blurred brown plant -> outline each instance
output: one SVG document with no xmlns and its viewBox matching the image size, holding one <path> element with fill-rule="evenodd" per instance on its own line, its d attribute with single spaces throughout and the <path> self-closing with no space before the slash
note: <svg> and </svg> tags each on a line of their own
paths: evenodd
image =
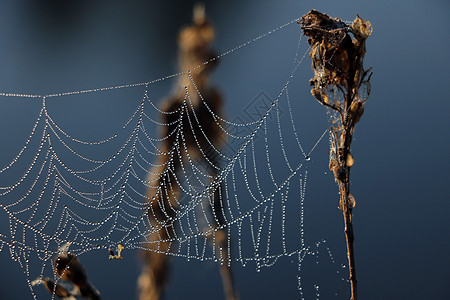
<svg viewBox="0 0 450 300">
<path fill-rule="evenodd" d="M 180 30 L 178 39 L 179 51 L 178 56 L 180 72 L 189 71 L 180 76 L 174 91 L 173 95 L 163 100 L 161 110 L 165 112 L 181 112 L 179 113 L 162 113 L 163 122 L 169 126 L 162 126 L 161 136 L 165 138 L 160 146 L 158 160 L 150 172 L 149 181 L 151 186 L 147 192 L 149 203 L 148 215 L 154 230 L 147 239 L 152 242 L 144 254 L 146 262 L 138 281 L 140 292 L 140 299 L 159 299 L 167 286 L 169 270 L 168 255 L 174 243 L 175 235 L 173 224 L 180 199 L 180 189 L 177 175 L 187 160 L 202 161 L 207 165 L 209 176 L 216 178 L 218 174 L 219 157 L 214 149 L 221 149 L 225 139 L 224 134 L 209 110 L 220 115 L 222 110 L 222 97 L 218 90 L 209 86 L 210 75 L 217 63 L 216 54 L 211 51 L 210 45 L 214 38 L 214 28 L 206 19 L 203 5 L 197 5 L 194 9 L 193 24 Z M 222 228 L 208 231 L 213 233 L 205 237 L 213 242 L 216 254 L 220 263 L 220 269 L 227 299 L 236 299 L 231 272 L 229 248 L 226 229 Z M 217 228 L 226 223 L 220 196 L 223 187 L 219 184 L 212 183 L 210 193 L 210 208 L 215 221 L 212 225 Z M 180 127 L 184 129 L 181 137 L 173 132 L 177 132 Z M 185 144 L 177 151 L 174 146 L 181 143 Z M 188 120 L 194 120 L 198 126 L 192 126 Z M 181 120 L 179 114 L 184 114 Z"/>
<path fill-rule="evenodd" d="M 41 278 L 41 277 L 31 282 L 31 285 L 34 286 L 38 284 L 44 284 L 44 285 L 49 292 L 53 294 L 58 298 L 70 300 L 76 300 L 75 295 L 73 291 L 69 291 L 69 288 L 64 286 L 60 283 L 56 282 L 52 279 L 48 277 L 44 278 Z"/>
<path fill-rule="evenodd" d="M 365 42 L 372 32 L 372 27 L 369 21 L 361 19 L 358 15 L 351 25 L 349 25 L 337 18 L 332 18 L 315 10 L 311 11 L 302 17 L 299 23 L 311 47 L 310 56 L 312 60 L 312 68 L 314 72 L 314 78 L 310 80 L 311 92 L 315 99 L 321 104 L 338 113 L 339 117 L 334 120 L 330 132 L 331 138 L 329 167 L 333 174 L 338 185 L 340 197 L 339 208 L 343 211 L 346 236 L 351 288 L 351 299 L 357 300 L 357 283 L 353 245 L 354 239 L 352 217 L 352 211 L 355 206 L 355 198 L 350 193 L 350 169 L 354 164 L 354 159 L 350 151 L 355 125 L 359 122 L 364 111 L 364 105 L 370 94 L 370 88 L 371 68 L 364 70 L 363 61 L 366 51 Z"/>
<path fill-rule="evenodd" d="M 101 299 L 99 291 L 88 281 L 87 274 L 85 269 L 81 262 L 75 254 L 69 252 L 69 247 L 72 242 L 68 242 L 60 247 L 56 256 L 53 262 L 53 267 L 55 275 L 59 277 L 57 282 L 49 278 L 39 278 L 30 283 L 34 285 L 42 283 L 50 293 L 54 293 L 56 297 L 64 299 L 75 299 L 75 297 L 81 297 L 93 300 Z M 74 286 L 71 290 L 69 287 L 69 283 Z M 59 283 L 58 280 L 63 280 L 63 284 Z"/>
</svg>

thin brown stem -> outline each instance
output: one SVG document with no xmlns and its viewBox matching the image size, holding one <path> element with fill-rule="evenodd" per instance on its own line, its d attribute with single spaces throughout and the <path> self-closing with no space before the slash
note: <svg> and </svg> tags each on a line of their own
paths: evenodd
<svg viewBox="0 0 450 300">
<path fill-rule="evenodd" d="M 346 239 L 347 251 L 348 264 L 349 270 L 349 276 L 351 291 L 351 300 L 357 300 L 357 282 L 355 262 L 354 253 L 354 237 L 352 217 L 352 209 L 353 204 L 349 197 L 349 186 L 348 182 L 339 182 L 340 200 L 343 205 L 341 205 L 341 210 L 342 208 L 344 219 L 344 231 Z M 349 178 L 349 174 L 347 175 L 346 180 Z"/>
<path fill-rule="evenodd" d="M 343 211 L 344 221 L 344 231 L 346 239 L 349 270 L 349 276 L 352 300 L 357 300 L 357 282 L 354 249 L 354 235 L 352 217 L 352 211 L 355 205 L 355 199 L 350 193 L 350 170 L 354 163 L 350 150 L 355 125 L 360 119 L 364 111 L 364 105 L 370 91 L 370 77 L 369 70 L 363 70 L 363 59 L 366 52 L 365 41 L 372 33 L 372 28 L 370 22 L 362 19 L 358 16 L 353 23 L 349 25 L 337 18 L 332 18 L 325 14 L 312 10 L 298 21 L 304 33 L 309 37 L 308 41 L 311 47 L 310 56 L 313 62 L 312 66 L 315 76 L 309 82 L 313 86 L 311 93 L 321 104 L 340 113 L 340 118 L 334 120 L 331 129 L 330 162 L 329 167 L 332 171 L 339 189 L 340 199 L 339 208 Z M 357 91 L 365 84 L 367 96 L 361 100 Z M 341 96 L 329 95 L 329 90 L 341 92 Z M 348 34 L 352 33 L 353 37 Z"/>
<path fill-rule="evenodd" d="M 353 232 L 352 213 L 351 209 L 343 212 L 344 216 L 345 224 L 345 231 L 347 247 L 348 250 L 347 254 L 349 265 L 349 273 L 351 289 L 351 300 L 357 300 L 357 281 L 355 263 L 353 245 L 354 237 Z"/>
</svg>

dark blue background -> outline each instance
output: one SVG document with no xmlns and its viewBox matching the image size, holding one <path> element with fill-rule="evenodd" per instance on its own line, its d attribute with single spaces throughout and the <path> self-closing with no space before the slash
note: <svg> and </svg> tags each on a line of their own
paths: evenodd
<svg viewBox="0 0 450 300">
<path fill-rule="evenodd" d="M 217 30 L 215 48 L 222 52 L 303 15 L 313 8 L 350 21 L 358 14 L 372 23 L 374 32 L 367 42 L 366 66 L 373 65 L 372 92 L 362 120 L 358 125 L 352 148 L 357 162 L 352 170 L 352 190 L 358 202 L 354 212 L 356 259 L 361 299 L 449 299 L 450 247 L 449 197 L 445 187 L 450 178 L 449 141 L 448 129 L 450 125 L 448 36 L 450 5 L 444 1 L 418 1 L 218 1 L 206 3 L 207 11 Z M 1 1 L 0 9 L 0 91 L 43 94 L 147 81 L 174 73 L 176 69 L 176 35 L 180 27 L 190 21 L 193 1 L 147 1 L 31 1 Z M 226 94 L 228 119 L 242 115 L 243 107 L 263 91 L 274 98 L 289 74 L 299 32 L 297 25 L 292 25 L 283 31 L 225 57 L 215 75 L 214 82 Z M 327 171 L 327 145 L 323 142 L 312 158 L 305 207 L 306 236 L 310 243 L 326 239 L 338 266 L 346 262 L 342 218 L 337 206 L 337 195 L 332 176 Z M 295 265 L 288 258 L 273 267 L 260 273 L 251 268 L 237 268 L 237 285 L 242 299 L 297 298 Z M 140 262 L 135 252 L 129 253 L 127 263 L 117 262 L 116 268 L 111 268 L 111 262 L 103 260 L 105 254 L 94 251 L 82 256 L 91 278 L 106 299 L 134 298 Z M 38 100 L 5 98 L 0 98 L 0 160 L 2 167 L 12 158 L 26 139 L 40 107 Z M 176 258 L 167 299 L 174 299 L 223 297 L 219 275 L 214 264 L 188 262 Z M 310 148 L 327 125 L 325 112 L 308 94 L 307 79 L 312 76 L 308 58 L 297 77 L 305 110 L 298 111 L 300 127 L 305 133 L 306 148 Z M 4 247 L 0 259 L 3 277 L 0 281 L 0 298 L 5 299 L 25 299 L 31 297 L 22 270 L 12 260 Z M 97 132 L 87 132 L 89 127 L 78 128 L 90 137 L 111 132 L 108 121 L 127 117 L 139 99 L 128 102 L 112 101 L 105 109 L 104 127 Z M 63 104 L 49 101 L 49 109 L 59 121 L 64 122 L 67 111 L 71 111 L 65 124 L 75 126 L 77 115 L 85 110 L 73 97 Z M 312 286 L 315 269 L 306 263 L 302 277 L 310 299 L 314 295 Z M 336 285 L 337 299 L 345 298 L 347 287 L 327 278 L 321 282 Z M 332 266 L 322 274 L 336 273 L 336 267 Z M 327 261 L 328 255 L 322 254 L 319 258 Z"/>
</svg>

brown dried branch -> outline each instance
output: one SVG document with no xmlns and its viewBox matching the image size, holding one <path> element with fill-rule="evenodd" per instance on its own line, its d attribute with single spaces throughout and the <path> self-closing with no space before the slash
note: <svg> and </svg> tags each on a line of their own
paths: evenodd
<svg viewBox="0 0 450 300">
<path fill-rule="evenodd" d="M 339 120 L 333 121 L 336 125 L 331 127 L 330 161 L 329 166 L 333 173 L 339 188 L 340 199 L 339 208 L 343 211 L 346 236 L 351 288 L 351 299 L 357 300 L 357 283 L 353 244 L 354 239 L 352 217 L 352 210 L 355 206 L 355 199 L 350 193 L 350 169 L 354 164 L 354 159 L 350 152 L 350 148 L 356 123 L 360 121 L 364 111 L 364 105 L 370 93 L 370 70 L 364 70 L 363 61 L 366 51 L 365 42 L 372 32 L 372 27 L 369 21 L 363 20 L 358 16 L 350 26 L 337 18 L 332 18 L 315 10 L 311 10 L 308 14 L 302 17 L 299 23 L 311 47 L 310 56 L 312 60 L 312 68 L 314 72 L 314 78 L 309 81 L 313 87 L 311 93 L 320 104 L 339 112 Z"/>
<path fill-rule="evenodd" d="M 216 149 L 222 148 L 225 138 L 216 121 L 208 110 L 208 106 L 215 114 L 220 114 L 222 107 L 222 98 L 220 92 L 209 86 L 210 75 L 217 62 L 214 58 L 216 54 L 211 51 L 210 45 L 214 38 L 214 29 L 205 16 L 203 6 L 195 6 L 194 11 L 194 24 L 182 29 L 178 37 L 179 51 L 179 65 L 180 71 L 190 71 L 185 75 L 180 77 L 173 95 L 163 101 L 162 111 L 179 111 L 179 113 L 163 114 L 163 122 L 172 125 L 162 127 L 161 136 L 168 137 L 162 143 L 160 150 L 161 154 L 151 171 L 148 179 L 151 185 L 147 192 L 149 203 L 148 216 L 155 230 L 147 239 L 154 242 L 144 254 L 146 262 L 138 281 L 140 292 L 140 299 L 159 299 L 168 283 L 169 269 L 168 254 L 172 248 L 175 237 L 173 225 L 180 195 L 180 190 L 176 176 L 187 160 L 187 156 L 194 160 L 206 160 L 215 165 L 219 165 L 219 157 L 212 151 L 204 151 L 211 148 L 210 142 Z M 227 300 L 236 299 L 230 264 L 230 257 L 226 229 L 219 229 L 207 238 L 214 239 L 216 253 L 221 263 L 220 269 Z M 220 197 L 222 186 L 217 185 L 211 193 L 211 211 L 216 221 L 215 227 L 225 224 Z M 170 133 L 178 130 L 180 114 L 184 114 L 181 120 L 184 129 L 182 141 L 180 136 Z M 186 144 L 187 152 L 173 150 L 175 145 L 182 142 Z M 192 129 L 188 119 L 195 121 L 196 117 L 201 126 Z M 209 173 L 214 179 L 218 174 L 215 168 L 209 167 Z"/>
<path fill-rule="evenodd" d="M 39 278 L 33 281 L 31 285 L 44 284 L 48 291 L 53 294 L 54 293 L 56 297 L 64 299 L 75 299 L 75 297 L 81 297 L 93 300 L 97 300 L 101 299 L 100 293 L 88 280 L 86 271 L 83 265 L 79 259 L 75 254 L 69 252 L 69 247 L 72 242 L 68 242 L 58 249 L 58 253 L 53 262 L 53 268 L 55 273 L 63 283 L 56 282 L 49 278 Z M 65 283 L 73 285 L 73 289 L 69 290 Z"/>
<path fill-rule="evenodd" d="M 31 282 L 31 285 L 34 286 L 38 284 L 44 284 L 48 292 L 55 295 L 58 298 L 70 300 L 75 300 L 75 294 L 70 291 L 66 287 L 59 283 L 55 283 L 55 281 L 50 278 L 46 277 L 47 278 L 39 278 Z"/>
</svg>

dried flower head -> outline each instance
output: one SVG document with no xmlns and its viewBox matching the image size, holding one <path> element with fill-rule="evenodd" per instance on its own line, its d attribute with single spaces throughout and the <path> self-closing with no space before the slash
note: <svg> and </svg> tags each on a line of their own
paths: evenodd
<svg viewBox="0 0 450 300">
<path fill-rule="evenodd" d="M 363 20 L 358 16 L 350 26 L 338 18 L 332 18 L 315 10 L 311 10 L 309 13 L 302 17 L 299 23 L 305 35 L 309 37 L 308 41 L 311 47 L 310 56 L 312 59 L 312 66 L 314 73 L 314 78 L 310 79 L 310 83 L 313 87 L 311 92 L 315 99 L 322 104 L 340 112 L 343 115 L 350 110 L 353 102 L 360 101 L 358 104 L 358 111 L 352 111 L 352 115 L 346 117 L 350 117 L 353 124 L 357 122 L 362 115 L 364 103 L 370 92 L 370 85 L 367 80 L 370 80 L 369 70 L 364 70 L 363 65 L 363 61 L 366 51 L 365 42 L 372 32 L 372 27 L 369 21 Z M 362 102 L 357 92 L 363 84 L 365 95 Z M 342 95 L 340 97 L 336 95 L 335 91 L 341 91 Z M 341 97 L 345 101 L 340 101 Z"/>
</svg>

